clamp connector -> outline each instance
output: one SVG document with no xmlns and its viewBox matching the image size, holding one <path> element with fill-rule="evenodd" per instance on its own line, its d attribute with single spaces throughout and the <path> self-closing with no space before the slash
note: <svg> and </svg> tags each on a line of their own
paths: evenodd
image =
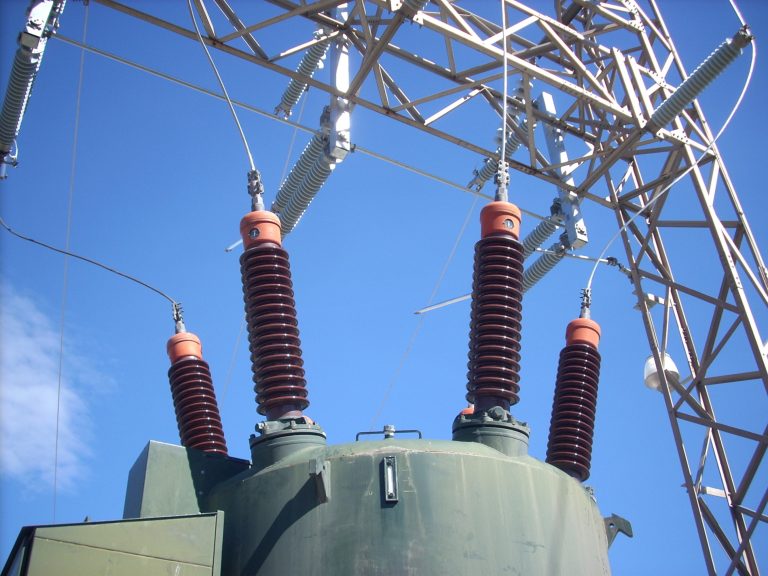
<svg viewBox="0 0 768 576">
<path fill-rule="evenodd" d="M 186 329 L 183 318 L 183 311 L 182 304 L 178 302 L 173 302 L 172 309 L 173 307 L 173 318 L 175 325 L 175 332 L 177 334 L 186 332 Z"/>
<path fill-rule="evenodd" d="M 264 210 L 264 205 L 263 198 L 264 188 L 260 173 L 257 168 L 248 172 L 247 176 L 248 184 L 248 193 L 251 198 L 252 211 Z"/>
<path fill-rule="evenodd" d="M 495 182 L 497 186 L 495 197 L 495 201 L 502 201 L 506 202 L 508 199 L 508 188 L 510 180 L 508 163 L 503 157 L 499 162 L 497 171 L 495 175 Z"/>
<path fill-rule="evenodd" d="M 749 45 L 754 38 L 754 36 L 748 26 L 749 25 L 744 24 L 737 32 L 733 37 L 731 41 L 735 46 L 741 49 Z"/>
<path fill-rule="evenodd" d="M 590 319 L 591 315 L 590 309 L 591 305 L 591 288 L 585 288 L 581 290 L 581 308 L 579 317 L 582 318 Z"/>
</svg>

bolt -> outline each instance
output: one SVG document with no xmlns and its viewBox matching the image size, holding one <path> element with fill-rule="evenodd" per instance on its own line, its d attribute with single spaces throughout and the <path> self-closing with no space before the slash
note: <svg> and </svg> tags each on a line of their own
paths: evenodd
<svg viewBox="0 0 768 576">
<path fill-rule="evenodd" d="M 499 406 L 495 406 L 487 411 L 488 416 L 492 419 L 499 421 L 505 419 L 506 412 L 503 408 Z"/>
<path fill-rule="evenodd" d="M 248 234 L 250 238 L 254 239 L 258 237 L 260 233 L 259 229 L 258 228 L 254 228 L 250 230 Z"/>
<path fill-rule="evenodd" d="M 506 228 L 511 229 L 513 229 L 515 225 L 514 221 L 511 219 L 506 219 L 503 224 Z"/>
</svg>

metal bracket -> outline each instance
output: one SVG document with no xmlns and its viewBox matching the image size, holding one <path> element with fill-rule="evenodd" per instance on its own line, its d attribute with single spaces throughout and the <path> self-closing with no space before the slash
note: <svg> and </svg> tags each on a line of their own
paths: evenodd
<svg viewBox="0 0 768 576">
<path fill-rule="evenodd" d="M 309 461 L 309 475 L 314 478 L 315 482 L 316 492 L 318 500 L 322 503 L 328 502 L 331 498 L 331 486 L 330 469 L 331 465 L 330 461 L 317 458 Z"/>
<path fill-rule="evenodd" d="M 18 39 L 19 44 L 34 52 L 40 48 L 40 53 L 44 48 L 44 39 L 53 29 L 57 24 L 58 17 L 63 7 L 63 2 L 57 2 L 53 0 L 44 0 L 31 3 L 28 13 L 27 21 L 24 29 Z"/>
<path fill-rule="evenodd" d="M 397 466 L 396 456 L 385 456 L 382 462 L 382 467 L 383 477 L 382 482 L 384 501 L 388 503 L 393 503 L 398 501 L 398 489 Z"/>
<path fill-rule="evenodd" d="M 580 206 L 580 200 L 577 195 L 563 188 L 558 187 L 558 191 L 567 238 L 567 247 L 574 249 L 580 248 L 588 242 L 587 229 L 582 216 Z M 568 164 L 568 156 L 565 148 L 563 131 L 552 123 L 544 121 L 542 123 L 551 163 L 558 165 L 554 169 L 558 177 L 567 185 L 575 188 L 575 183 L 570 173 L 574 167 Z M 540 110 L 553 119 L 556 119 L 556 109 L 552 95 L 543 91 L 535 102 Z"/>
<path fill-rule="evenodd" d="M 351 109 L 349 101 L 345 98 L 332 96 L 330 106 L 330 129 L 328 146 L 326 151 L 329 158 L 341 163 L 352 149 L 350 132 L 351 128 Z M 349 43 L 343 35 L 339 35 L 331 45 L 330 51 L 331 71 L 334 86 L 340 93 L 347 93 L 350 85 L 349 56 Z M 336 16 L 338 20 L 346 22 L 349 15 L 347 4 L 341 4 L 336 11 Z"/>
<path fill-rule="evenodd" d="M 610 547 L 616 537 L 620 532 L 631 538 L 633 534 L 631 523 L 627 520 L 617 515 L 613 514 L 611 516 L 604 518 L 605 527 L 608 540 L 608 546 Z"/>
<path fill-rule="evenodd" d="M 393 438 L 395 434 L 399 434 L 412 433 L 417 434 L 419 439 L 423 438 L 422 432 L 416 429 L 402 430 L 396 430 L 393 425 L 385 425 L 381 431 L 368 431 L 358 432 L 354 440 L 359 441 L 361 436 L 368 435 L 378 435 L 383 434 L 385 439 Z"/>
</svg>

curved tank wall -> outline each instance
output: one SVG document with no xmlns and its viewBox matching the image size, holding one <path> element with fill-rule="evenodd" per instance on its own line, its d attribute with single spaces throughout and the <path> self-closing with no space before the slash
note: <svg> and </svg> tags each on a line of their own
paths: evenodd
<svg viewBox="0 0 768 576">
<path fill-rule="evenodd" d="M 206 507 L 225 511 L 222 573 L 228 576 L 293 574 L 312 575 L 370 575 L 525 574 L 591 576 L 610 574 L 604 521 L 593 499 L 580 483 L 557 469 L 528 456 L 507 456 L 479 443 L 467 442 L 386 439 L 327 447 L 312 444 L 263 469 L 247 471 L 217 486 L 209 497 Z"/>
</svg>

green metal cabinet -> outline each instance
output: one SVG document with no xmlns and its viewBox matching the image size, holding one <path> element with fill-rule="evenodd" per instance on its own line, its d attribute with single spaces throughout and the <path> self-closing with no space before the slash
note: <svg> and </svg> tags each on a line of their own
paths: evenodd
<svg viewBox="0 0 768 576">
<path fill-rule="evenodd" d="M 223 513 L 174 517 L 50 526 L 27 527 L 23 529 L 1 575 L 10 576 L 220 576 L 221 568 Z"/>
</svg>

